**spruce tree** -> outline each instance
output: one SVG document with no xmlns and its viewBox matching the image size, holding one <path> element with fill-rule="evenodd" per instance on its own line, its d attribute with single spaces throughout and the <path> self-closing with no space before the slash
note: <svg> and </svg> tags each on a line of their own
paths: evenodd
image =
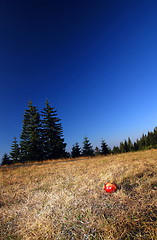
<svg viewBox="0 0 157 240">
<path fill-rule="evenodd" d="M 124 142 L 124 152 L 128 152 L 129 150 L 128 143 L 126 139 Z"/>
<path fill-rule="evenodd" d="M 102 140 L 101 143 L 101 154 L 106 155 L 110 153 L 110 151 L 107 144 L 106 144 L 105 140 Z"/>
<path fill-rule="evenodd" d="M 151 146 L 151 147 L 156 145 L 155 137 L 155 133 L 154 135 L 155 132 L 148 132 L 146 139 L 148 139 L 144 141 L 147 141 L 147 146 Z"/>
<path fill-rule="evenodd" d="M 119 150 L 120 148 L 120 153 L 124 153 L 125 152 L 124 143 L 122 142 L 120 142 L 120 145 Z"/>
<path fill-rule="evenodd" d="M 101 154 L 101 150 L 96 146 L 94 150 L 94 155 L 97 156 Z"/>
<path fill-rule="evenodd" d="M 133 145 L 131 140 L 129 136 L 127 144 L 128 145 L 128 149 L 129 153 L 131 151 L 133 151 Z"/>
<path fill-rule="evenodd" d="M 14 137 L 13 143 L 11 147 L 10 157 L 13 163 L 18 163 L 20 160 L 20 150 L 16 137 Z"/>
<path fill-rule="evenodd" d="M 142 136 L 139 141 L 139 150 L 143 150 L 146 146 L 146 135 L 142 134 Z M 150 145 L 152 145 L 152 143 L 150 140 Z M 152 137 L 152 132 L 150 136 Z M 153 142 L 153 137 L 152 140 Z"/>
<path fill-rule="evenodd" d="M 155 127 L 154 130 L 153 135 L 154 133 L 154 147 L 157 147 L 157 127 Z"/>
<path fill-rule="evenodd" d="M 83 146 L 82 155 L 85 156 L 93 156 L 94 155 L 94 151 L 92 146 L 88 138 L 86 137 L 85 137 L 83 142 Z"/>
<path fill-rule="evenodd" d="M 20 161 L 22 162 L 31 161 L 36 161 L 43 160 L 42 137 L 41 139 L 41 124 L 40 115 L 37 108 L 34 106 L 33 106 L 31 100 L 28 104 L 28 108 L 25 112 L 23 121 L 23 125 L 20 144 L 21 153 L 21 157 Z"/>
<path fill-rule="evenodd" d="M 139 140 L 137 139 L 135 143 L 134 141 L 133 149 L 134 147 L 134 151 L 138 151 L 140 146 Z"/>
<path fill-rule="evenodd" d="M 2 158 L 1 161 L 1 165 L 9 165 L 13 162 L 11 161 L 10 160 L 10 159 L 8 155 L 8 154 L 5 153 Z"/>
<path fill-rule="evenodd" d="M 45 107 L 42 112 L 42 116 L 43 118 L 42 123 L 42 127 L 43 129 L 42 134 L 44 150 L 44 158 L 47 159 L 54 159 L 66 157 L 66 150 L 65 152 L 66 145 L 64 141 L 63 134 L 62 126 L 60 122 L 61 121 L 60 118 L 57 117 L 57 111 L 52 107 L 50 105 L 47 99 L 45 106 Z"/>
<path fill-rule="evenodd" d="M 81 149 L 78 143 L 77 144 L 77 141 L 75 145 L 73 145 L 71 154 L 72 158 L 80 157 L 81 155 Z"/>
<path fill-rule="evenodd" d="M 114 146 L 112 150 L 112 153 L 115 154 L 121 153 L 120 152 L 120 151 L 119 147 L 115 146 Z"/>
</svg>

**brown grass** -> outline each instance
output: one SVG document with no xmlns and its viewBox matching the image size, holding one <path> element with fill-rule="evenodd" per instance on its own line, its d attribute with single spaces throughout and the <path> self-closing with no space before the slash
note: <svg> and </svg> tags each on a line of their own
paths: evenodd
<svg viewBox="0 0 157 240">
<path fill-rule="evenodd" d="M 0 183 L 0 239 L 9 240 L 43 240 L 47 239 L 74 240 L 100 239 L 111 240 L 133 240 L 153 240 L 157 239 L 157 150 L 148 150 L 150 151 L 113 155 L 102 157 L 90 158 L 73 162 L 60 162 L 56 164 L 49 162 L 47 164 L 10 167 L 1 167 Z M 106 181 L 115 181 L 118 187 L 117 192 L 110 194 L 104 193 L 103 186 Z"/>
</svg>

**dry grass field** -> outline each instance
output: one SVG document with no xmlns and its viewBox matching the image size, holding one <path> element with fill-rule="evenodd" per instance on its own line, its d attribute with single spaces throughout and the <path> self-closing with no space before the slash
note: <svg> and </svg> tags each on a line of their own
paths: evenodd
<svg viewBox="0 0 157 240">
<path fill-rule="evenodd" d="M 9 240 L 48 240 L 52 239 L 69 240 L 85 240 L 89 239 L 120 240 L 140 240 L 153 240 L 157 239 L 157 150 L 150 150 L 141 152 L 122 154 L 91 158 L 82 159 L 72 162 L 60 162 L 56 163 L 50 162 L 46 164 L 9 167 L 1 167 L 0 184 L 0 239 Z M 115 182 L 119 189 L 114 193 L 104 193 L 103 186 L 107 181 Z"/>
</svg>

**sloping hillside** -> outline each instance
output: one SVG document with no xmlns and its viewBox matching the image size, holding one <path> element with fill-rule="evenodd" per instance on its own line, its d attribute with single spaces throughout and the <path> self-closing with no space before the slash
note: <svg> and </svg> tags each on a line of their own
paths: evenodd
<svg viewBox="0 0 157 240">
<path fill-rule="evenodd" d="M 24 167 L 1 167 L 0 186 L 0 223 L 1 239 L 9 240 L 14 239 L 32 240 L 57 239 L 73 240 L 78 239 L 94 239 L 117 240 L 130 239 L 153 240 L 157 239 L 157 150 L 150 150 L 141 152 L 113 155 L 103 157 L 89 158 L 72 162 L 59 162 L 55 164 L 51 162 L 39 165 L 32 165 Z M 103 186 L 106 181 L 116 182 L 118 189 L 115 193 L 109 194 L 104 192 Z"/>
</svg>

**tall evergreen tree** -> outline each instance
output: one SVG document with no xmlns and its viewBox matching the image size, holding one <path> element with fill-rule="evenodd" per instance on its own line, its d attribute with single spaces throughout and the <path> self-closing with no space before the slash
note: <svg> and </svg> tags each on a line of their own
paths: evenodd
<svg viewBox="0 0 157 240">
<path fill-rule="evenodd" d="M 83 142 L 83 146 L 82 155 L 85 156 L 93 156 L 94 155 L 94 151 L 92 146 L 88 138 L 86 137 L 85 137 Z"/>
<path fill-rule="evenodd" d="M 78 143 L 77 144 L 77 141 L 75 145 L 73 145 L 71 153 L 72 158 L 80 157 L 81 155 L 81 149 Z"/>
<path fill-rule="evenodd" d="M 42 112 L 42 116 L 43 118 L 42 122 L 43 132 L 42 131 L 44 146 L 44 158 L 47 159 L 55 159 L 59 158 L 66 157 L 66 153 L 65 149 L 66 147 L 66 143 L 64 142 L 62 126 L 60 122 L 61 121 L 57 116 L 57 111 L 52 107 L 50 105 L 48 101 L 47 99 L 45 107 Z"/>
<path fill-rule="evenodd" d="M 13 141 L 13 143 L 11 147 L 10 157 L 13 163 L 18 163 L 20 160 L 20 150 L 16 137 L 15 137 Z"/>
<path fill-rule="evenodd" d="M 41 135 L 41 124 L 40 115 L 37 108 L 34 106 L 33 106 L 31 100 L 28 104 L 28 109 L 26 110 L 25 111 L 23 122 L 23 127 L 22 131 L 20 144 L 21 154 L 21 162 L 30 161 L 36 161 L 43 160 L 42 138 Z"/>
<path fill-rule="evenodd" d="M 110 153 L 109 147 L 108 146 L 105 141 L 106 140 L 102 140 L 101 143 L 101 154 L 106 155 Z"/>
</svg>

